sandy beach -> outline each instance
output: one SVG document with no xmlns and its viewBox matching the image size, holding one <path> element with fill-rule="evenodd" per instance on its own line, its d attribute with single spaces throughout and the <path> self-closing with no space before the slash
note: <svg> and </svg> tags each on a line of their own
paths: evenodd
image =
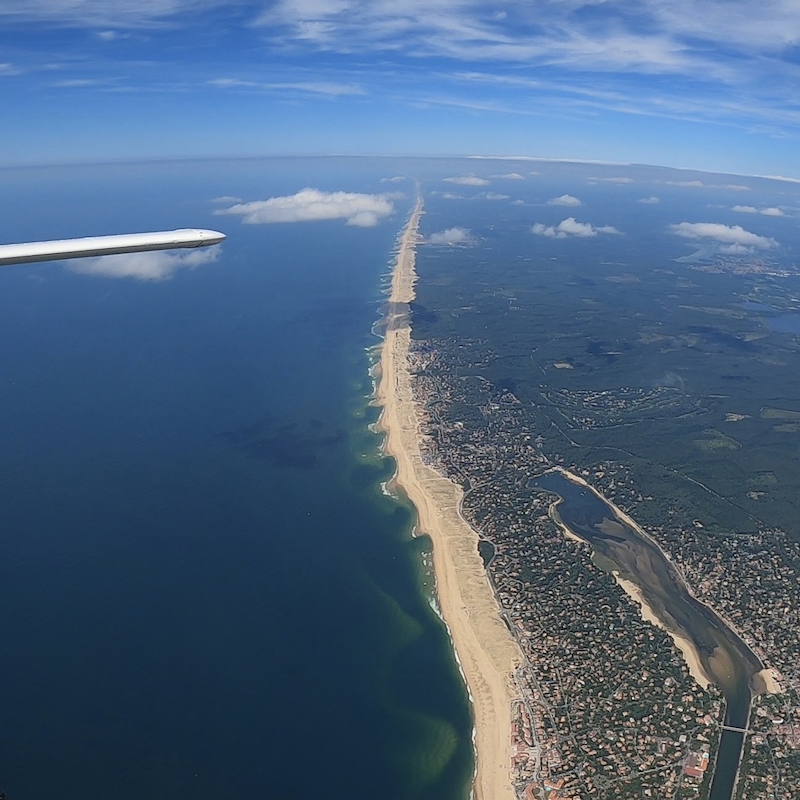
<svg viewBox="0 0 800 800">
<path fill-rule="evenodd" d="M 408 357 L 411 335 L 407 304 L 414 299 L 415 254 L 423 203 L 420 196 L 401 236 L 392 279 L 389 316 L 381 354 L 377 401 L 383 408 L 379 426 L 386 432 L 386 451 L 395 458 L 398 468 L 393 482 L 404 491 L 418 511 L 417 530 L 430 536 L 433 543 L 433 561 L 440 609 L 448 628 L 472 699 L 475 724 L 476 771 L 474 793 L 477 800 L 511 800 L 516 796 L 510 781 L 510 757 L 511 703 L 510 674 L 519 655 L 515 642 L 502 621 L 477 548 L 478 537 L 459 514 L 463 490 L 422 462 L 418 438 L 418 421 L 412 394 L 411 376 L 408 369 Z"/>
</svg>

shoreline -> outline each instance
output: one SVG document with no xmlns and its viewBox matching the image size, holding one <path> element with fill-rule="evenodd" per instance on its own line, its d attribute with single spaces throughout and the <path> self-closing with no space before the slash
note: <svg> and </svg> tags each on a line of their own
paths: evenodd
<svg viewBox="0 0 800 800">
<path fill-rule="evenodd" d="M 449 633 L 471 702 L 474 722 L 473 741 L 476 762 L 473 787 L 475 800 L 514 800 L 515 794 L 511 781 L 510 745 L 512 700 L 510 677 L 519 655 L 515 641 L 503 622 L 477 548 L 478 534 L 459 516 L 463 490 L 421 461 L 418 426 L 408 362 L 411 334 L 408 305 L 414 299 L 415 253 L 423 202 L 420 194 L 400 237 L 394 268 L 383 342 L 380 353 L 380 372 L 375 402 L 383 408 L 377 425 L 386 435 L 383 449 L 396 460 L 396 472 L 391 482 L 403 490 L 417 512 L 417 531 L 429 535 L 433 545 L 433 569 L 440 612 Z"/>
</svg>

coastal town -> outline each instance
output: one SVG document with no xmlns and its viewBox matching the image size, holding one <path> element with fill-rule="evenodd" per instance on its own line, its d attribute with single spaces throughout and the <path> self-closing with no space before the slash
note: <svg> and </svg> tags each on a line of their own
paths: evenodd
<svg viewBox="0 0 800 800">
<path fill-rule="evenodd" d="M 737 797 L 757 800 L 800 795 L 800 743 L 798 723 L 798 610 L 797 546 L 778 530 L 765 530 L 753 537 L 704 538 L 696 521 L 676 506 L 668 523 L 649 518 L 646 497 L 638 489 L 631 468 L 611 461 L 572 463 L 569 452 L 555 447 L 540 419 L 508 387 L 498 387 L 481 377 L 482 368 L 495 356 L 483 341 L 414 340 L 409 358 L 425 462 L 466 489 L 461 512 L 481 537 L 481 552 L 505 621 L 519 644 L 522 657 L 512 677 L 515 697 L 511 744 L 514 787 L 518 798 L 591 798 L 634 797 L 675 798 L 708 796 L 725 704 L 715 685 L 699 686 L 667 633 L 647 621 L 609 573 L 593 562 L 589 546 L 566 535 L 553 519 L 555 496 L 530 489 L 530 477 L 559 465 L 582 474 L 600 492 L 636 518 L 674 558 L 698 597 L 726 616 L 769 668 L 770 690 L 783 692 L 755 699 L 753 733 L 746 737 Z M 617 420 L 678 405 L 691 414 L 692 403 L 670 391 L 638 392 L 626 390 L 592 396 L 547 392 L 559 424 L 592 426 L 605 413 Z M 780 697 L 780 714 L 771 710 Z"/>
</svg>

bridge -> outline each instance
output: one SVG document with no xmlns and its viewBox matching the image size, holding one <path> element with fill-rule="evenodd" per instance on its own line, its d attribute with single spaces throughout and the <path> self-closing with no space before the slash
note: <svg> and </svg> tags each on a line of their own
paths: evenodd
<svg viewBox="0 0 800 800">
<path fill-rule="evenodd" d="M 753 732 L 747 728 L 743 728 L 724 724 L 719 727 L 723 730 L 738 732 L 744 734 L 748 734 Z"/>
</svg>

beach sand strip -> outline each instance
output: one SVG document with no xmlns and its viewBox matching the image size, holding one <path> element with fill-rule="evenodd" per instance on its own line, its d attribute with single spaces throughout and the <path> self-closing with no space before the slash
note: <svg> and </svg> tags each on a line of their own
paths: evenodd
<svg viewBox="0 0 800 800">
<path fill-rule="evenodd" d="M 423 202 L 420 197 L 402 233 L 392 278 L 389 319 L 380 357 L 377 403 L 383 407 L 379 425 L 386 434 L 385 450 L 398 462 L 394 483 L 403 490 L 418 511 L 417 530 L 430 535 L 433 545 L 433 562 L 439 607 L 449 631 L 473 703 L 476 768 L 474 792 L 475 800 L 511 800 L 516 797 L 510 777 L 511 673 L 520 656 L 515 641 L 501 619 L 499 608 L 477 549 L 478 536 L 459 513 L 463 490 L 423 463 L 419 443 L 419 425 L 413 396 L 408 357 L 411 339 L 408 305 L 414 298 L 415 254 Z"/>
</svg>

